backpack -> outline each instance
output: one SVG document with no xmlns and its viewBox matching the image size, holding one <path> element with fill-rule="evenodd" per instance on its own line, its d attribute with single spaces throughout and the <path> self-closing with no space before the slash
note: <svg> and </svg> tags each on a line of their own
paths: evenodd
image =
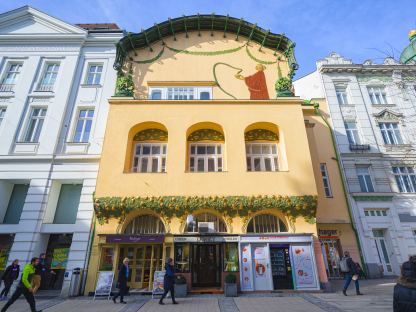
<svg viewBox="0 0 416 312">
<path fill-rule="evenodd" d="M 339 264 L 340 268 L 340 271 L 344 273 L 346 273 L 350 271 L 350 269 L 348 265 L 347 260 L 348 258 L 345 257 L 341 259 Z"/>
</svg>

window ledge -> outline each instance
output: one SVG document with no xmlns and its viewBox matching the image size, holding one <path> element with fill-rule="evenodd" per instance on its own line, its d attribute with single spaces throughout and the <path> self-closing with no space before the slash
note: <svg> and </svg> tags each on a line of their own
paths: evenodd
<svg viewBox="0 0 416 312">
<path fill-rule="evenodd" d="M 143 172 L 129 171 L 125 171 L 122 173 L 127 174 L 165 174 L 168 172 Z"/>
<path fill-rule="evenodd" d="M 67 154 L 86 154 L 90 145 L 90 143 L 88 142 L 66 142 L 65 145 L 64 153 Z"/>
<path fill-rule="evenodd" d="M 15 96 L 15 92 L 13 91 L 3 91 L 1 92 L 0 93 L 0 98 L 11 98 Z"/>
<path fill-rule="evenodd" d="M 212 171 L 208 172 L 202 171 L 204 172 L 194 171 L 185 171 L 185 173 L 198 174 L 211 174 L 224 173 L 228 173 L 228 171 Z"/>
<path fill-rule="evenodd" d="M 374 107 L 393 107 L 397 105 L 395 104 L 388 103 L 386 104 L 372 104 L 374 103 L 370 104 Z"/>
<path fill-rule="evenodd" d="M 354 104 L 339 104 L 340 108 L 341 107 L 351 108 L 357 106 Z"/>
<path fill-rule="evenodd" d="M 54 91 L 45 91 L 35 90 L 28 95 L 30 97 L 54 97 L 55 95 Z"/>
<path fill-rule="evenodd" d="M 37 142 L 16 142 L 14 146 L 14 150 L 13 152 L 17 154 L 36 154 L 39 146 L 39 143 Z"/>
<path fill-rule="evenodd" d="M 101 88 L 102 86 L 102 84 L 81 84 L 80 86 L 83 88 Z"/>
</svg>

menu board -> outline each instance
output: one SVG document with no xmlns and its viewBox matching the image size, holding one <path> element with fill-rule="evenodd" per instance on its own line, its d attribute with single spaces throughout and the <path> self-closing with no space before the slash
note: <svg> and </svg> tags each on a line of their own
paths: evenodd
<svg viewBox="0 0 416 312">
<path fill-rule="evenodd" d="M 241 265 L 242 271 L 242 282 L 241 289 L 245 291 L 249 290 L 253 290 L 252 271 L 251 251 L 251 247 L 250 244 L 241 244 L 241 250 L 242 254 L 241 259 L 242 267 Z"/>
<path fill-rule="evenodd" d="M 113 282 L 114 276 L 114 272 L 112 271 L 99 271 L 98 273 L 98 277 L 97 281 L 96 288 L 94 295 L 94 300 L 96 296 L 105 296 L 110 297 Z"/>
<path fill-rule="evenodd" d="M 314 271 L 314 265 L 312 257 L 311 248 L 309 245 L 291 245 L 291 255 L 293 263 L 294 269 L 294 273 L 296 284 L 296 288 L 316 288 L 316 283 Z"/>
<path fill-rule="evenodd" d="M 155 271 L 154 274 L 153 283 L 152 296 L 161 294 L 160 295 L 164 293 L 164 281 L 165 271 Z"/>
</svg>

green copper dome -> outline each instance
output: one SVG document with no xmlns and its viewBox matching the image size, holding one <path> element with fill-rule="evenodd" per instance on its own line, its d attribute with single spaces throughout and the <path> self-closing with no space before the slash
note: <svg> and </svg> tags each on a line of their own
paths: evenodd
<svg viewBox="0 0 416 312">
<path fill-rule="evenodd" d="M 416 30 L 411 30 L 413 31 L 410 31 L 408 36 L 410 41 L 409 45 L 405 48 L 401 54 L 400 59 L 400 63 L 404 64 L 408 64 L 409 62 L 414 61 L 416 62 Z"/>
</svg>

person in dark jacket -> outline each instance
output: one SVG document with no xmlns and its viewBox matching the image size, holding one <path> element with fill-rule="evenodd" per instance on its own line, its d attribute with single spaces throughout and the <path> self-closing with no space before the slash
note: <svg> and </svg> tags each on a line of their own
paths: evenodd
<svg viewBox="0 0 416 312">
<path fill-rule="evenodd" d="M 343 293 L 346 297 L 347 295 L 347 290 L 354 276 L 354 281 L 357 295 L 364 295 L 360 292 L 359 285 L 359 275 L 360 273 L 359 268 L 355 262 L 354 262 L 350 256 L 350 253 L 347 251 L 344 252 L 344 257 L 346 260 L 349 271 L 348 272 L 344 272 L 344 282 Z"/>
<path fill-rule="evenodd" d="M 129 275 L 130 270 L 128 264 L 129 264 L 129 260 L 130 259 L 126 258 L 123 261 L 123 263 L 120 268 L 118 274 L 118 286 L 119 290 L 118 294 L 114 295 L 113 298 L 113 302 L 116 303 L 116 299 L 120 296 L 120 303 L 127 304 L 124 300 L 124 295 L 126 294 L 127 290 L 127 283 Z"/>
<path fill-rule="evenodd" d="M 410 257 L 409 261 L 404 262 L 401 269 L 401 275 L 398 280 L 394 288 L 393 302 L 393 306 L 394 312 L 405 312 L 416 311 L 416 255 Z"/>
<path fill-rule="evenodd" d="M 164 292 L 159 302 L 159 304 L 164 305 L 163 300 L 167 295 L 170 290 L 173 305 L 179 303 L 175 300 L 174 293 L 174 273 L 173 260 L 172 258 L 168 258 L 166 262 L 165 269 L 166 272 L 164 278 Z"/>
<path fill-rule="evenodd" d="M 2 277 L 2 279 L 4 282 L 4 288 L 0 294 L 0 301 L 7 300 L 7 296 L 14 281 L 18 278 L 20 271 L 19 260 L 15 259 L 10 266 L 7 267 Z"/>
</svg>

